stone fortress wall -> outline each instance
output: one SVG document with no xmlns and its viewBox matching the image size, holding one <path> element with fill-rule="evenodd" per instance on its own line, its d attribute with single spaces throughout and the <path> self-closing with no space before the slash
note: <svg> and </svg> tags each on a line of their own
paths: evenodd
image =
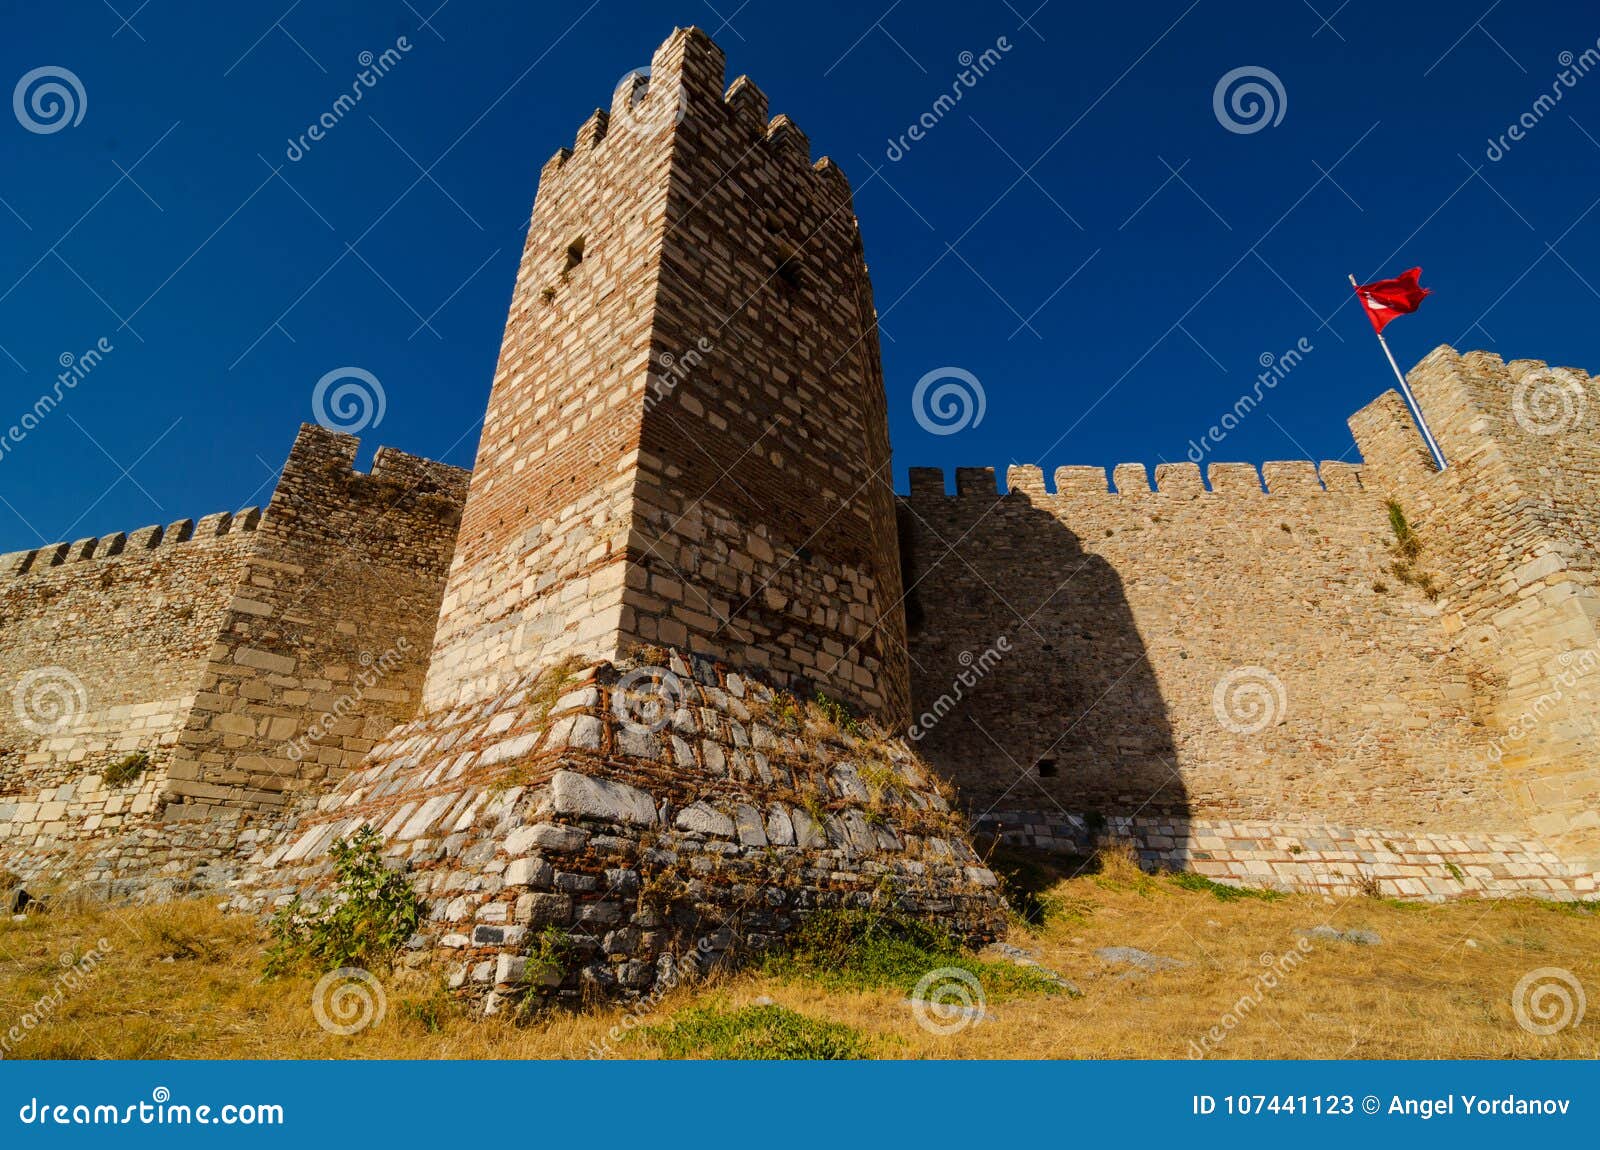
<svg viewBox="0 0 1600 1150">
<path fill-rule="evenodd" d="M 975 824 L 1041 846 L 1086 851 L 1108 836 L 1132 838 L 1147 859 L 1228 879 L 1339 893 L 1594 895 L 1600 833 L 1595 765 L 1600 453 L 1588 424 L 1539 435 L 1526 415 L 1588 391 L 1587 375 L 1440 347 L 1410 374 L 1452 465 L 1436 472 L 1399 397 L 1388 392 L 1351 419 L 1364 463 L 1252 465 L 1172 466 L 1103 470 L 1011 468 L 1003 498 L 989 470 L 912 471 L 910 495 L 894 500 L 871 293 L 846 181 L 743 76 L 726 88 L 721 50 L 689 28 L 656 50 L 649 79 L 626 84 L 543 169 L 474 473 L 381 449 L 363 476 L 354 438 L 303 427 L 267 509 L 0 557 L 0 671 L 16 705 L 0 709 L 0 868 L 110 886 L 231 885 L 258 907 L 325 882 L 331 838 L 369 822 L 434 902 L 433 946 L 456 950 L 461 978 L 509 988 L 529 928 L 553 924 L 588 938 L 587 979 L 642 990 L 707 924 L 737 919 L 770 936 L 816 905 L 856 905 L 886 882 L 930 914 L 949 907 L 976 936 L 998 921 L 992 879 L 946 814 L 941 773 Z M 770 689 L 824 693 L 911 735 L 904 743 L 810 730 Z M 46 667 L 69 672 L 68 726 L 27 718 L 21 686 Z M 667 885 L 675 909 L 611 906 L 643 874 Z M 774 861 L 800 879 L 755 918 L 743 917 Z M 1411 579 L 1399 578 L 1393 502 L 1422 546 Z M 151 759 L 136 779 L 108 787 L 105 770 L 139 749 Z"/>
<path fill-rule="evenodd" d="M 1107 818 L 1134 836 L 1148 856 L 1221 876 L 1345 889 L 1374 874 L 1413 894 L 1451 894 L 1486 887 L 1592 893 L 1600 819 L 1592 734 L 1600 680 L 1592 582 L 1594 446 L 1579 427 L 1544 436 L 1525 431 L 1510 410 L 1534 389 L 1588 376 L 1440 347 L 1408 377 L 1452 465 L 1437 472 L 1399 395 L 1391 391 L 1351 418 L 1364 463 L 1212 464 L 1207 487 L 1193 464 L 1158 466 L 1154 491 L 1142 464 L 1116 467 L 1111 491 L 1102 468 L 1058 468 L 1052 493 L 1037 468 L 1011 468 L 1003 498 L 989 469 L 959 469 L 951 496 L 940 472 L 916 469 L 900 511 L 921 753 L 956 782 L 977 819 L 1011 838 L 1082 850 Z M 1423 547 L 1415 566 L 1436 595 L 1398 577 L 1392 500 Z"/>
<path fill-rule="evenodd" d="M 226 855 L 245 811 L 282 808 L 290 791 L 341 776 L 388 729 L 415 709 L 467 475 L 459 470 L 380 447 L 369 475 L 353 471 L 359 441 L 309 425 L 301 429 L 268 506 L 0 556 L 0 678 L 9 688 L 0 716 L 0 867 L 24 877 L 70 872 L 94 882 L 197 865 L 195 859 Z M 148 756 L 131 779 L 108 784 L 106 774 L 137 751 Z"/>
</svg>

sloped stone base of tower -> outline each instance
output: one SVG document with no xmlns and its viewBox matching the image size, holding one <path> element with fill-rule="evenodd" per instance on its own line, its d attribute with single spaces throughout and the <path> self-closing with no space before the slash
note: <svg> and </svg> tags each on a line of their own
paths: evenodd
<svg viewBox="0 0 1600 1150">
<path fill-rule="evenodd" d="M 847 733 L 816 710 L 725 670 L 671 654 L 663 667 L 556 669 L 528 677 L 489 702 L 423 717 L 396 728 L 359 769 L 255 855 L 235 904 L 258 911 L 330 892 L 330 844 L 368 825 L 378 829 L 392 865 L 407 868 L 428 908 L 427 924 L 404 961 L 443 967 L 450 986 L 484 998 L 488 1009 L 528 992 L 569 1001 L 595 994 L 638 996 L 723 960 L 761 950 L 814 909 L 872 906 L 938 921 L 973 943 L 996 937 L 1005 921 L 996 879 L 975 854 L 937 779 L 900 743 L 860 727 Z"/>
</svg>

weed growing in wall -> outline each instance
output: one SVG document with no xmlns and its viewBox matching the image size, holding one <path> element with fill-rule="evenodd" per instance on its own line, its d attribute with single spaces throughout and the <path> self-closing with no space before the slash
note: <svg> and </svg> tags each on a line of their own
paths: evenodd
<svg viewBox="0 0 1600 1150">
<path fill-rule="evenodd" d="M 857 719 L 846 704 L 830 697 L 820 690 L 816 694 L 812 704 L 814 710 L 824 723 L 833 727 L 843 734 L 859 738 L 866 737 L 869 732 L 865 725 Z"/>
<path fill-rule="evenodd" d="M 1409 525 L 1402 508 L 1397 502 L 1390 500 L 1387 504 L 1390 526 L 1395 539 L 1391 547 L 1396 558 L 1390 569 L 1397 579 L 1406 584 L 1417 588 L 1430 599 L 1438 598 L 1439 591 L 1431 575 L 1418 569 L 1417 564 L 1423 550 L 1422 542 Z"/>
<path fill-rule="evenodd" d="M 103 778 L 106 787 L 117 788 L 128 786 L 137 780 L 150 765 L 150 754 L 146 751 L 140 750 L 128 754 L 111 763 L 106 769 Z"/>
<path fill-rule="evenodd" d="M 566 932 L 555 926 L 547 926 L 537 939 L 528 956 L 527 977 L 532 982 L 559 982 L 564 975 L 566 967 L 573 955 L 574 948 L 572 939 Z"/>
<path fill-rule="evenodd" d="M 395 953 L 415 932 L 423 919 L 423 904 L 404 875 L 385 866 L 381 850 L 381 837 L 372 827 L 364 827 L 349 840 L 337 839 L 331 847 L 336 883 L 333 897 L 317 911 L 309 911 L 298 898 L 273 917 L 270 927 L 272 938 L 265 965 L 268 978 L 305 968 L 324 970 L 348 967 L 389 967 Z"/>
</svg>

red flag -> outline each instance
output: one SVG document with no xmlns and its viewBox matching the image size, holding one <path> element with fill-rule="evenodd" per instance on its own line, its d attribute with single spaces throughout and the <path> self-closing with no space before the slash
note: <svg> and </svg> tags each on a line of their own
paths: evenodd
<svg viewBox="0 0 1600 1150">
<path fill-rule="evenodd" d="M 1426 295 L 1431 294 L 1431 290 L 1420 286 L 1421 267 L 1413 267 L 1397 277 L 1358 286 L 1354 289 L 1365 307 L 1366 313 L 1376 332 L 1381 335 L 1384 327 L 1398 315 L 1414 313 Z"/>
</svg>

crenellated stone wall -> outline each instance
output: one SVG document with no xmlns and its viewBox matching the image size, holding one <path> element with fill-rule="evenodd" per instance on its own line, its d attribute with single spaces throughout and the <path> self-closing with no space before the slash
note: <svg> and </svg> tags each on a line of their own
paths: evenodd
<svg viewBox="0 0 1600 1150">
<path fill-rule="evenodd" d="M 918 748 L 956 781 L 975 820 L 1016 839 L 1080 850 L 1085 827 L 1117 818 L 1150 860 L 1240 879 L 1338 890 L 1372 871 L 1401 893 L 1542 890 L 1593 896 L 1600 797 L 1593 751 L 1600 706 L 1599 598 L 1593 588 L 1600 454 L 1582 425 L 1590 379 L 1581 371 L 1438 348 L 1408 378 L 1451 464 L 1438 472 L 1401 397 L 1390 391 L 1351 418 L 1364 463 L 1212 464 L 1205 478 L 1190 464 L 1158 466 L 1153 491 L 1143 465 L 1096 468 L 1058 468 L 1052 492 L 1037 468 L 1012 467 L 1003 497 L 989 469 L 958 469 L 952 495 L 939 472 L 913 468 L 910 494 L 900 502 Z M 1291 839 L 1390 844 L 1375 854 L 1341 846 L 1326 858 L 1286 856 Z M 1273 830 L 1239 835 L 1216 830 L 1239 821 Z M 1447 856 L 1467 852 L 1475 872 Z"/>
<path fill-rule="evenodd" d="M 381 447 L 368 475 L 353 472 L 358 440 L 308 425 L 301 430 L 268 506 L 0 557 L 0 678 L 8 695 L 0 713 L 0 867 L 29 879 L 67 878 L 117 890 L 192 884 L 203 867 L 232 857 L 239 826 L 250 810 L 281 810 L 290 791 L 340 777 L 395 723 L 414 714 L 467 474 Z"/>
<path fill-rule="evenodd" d="M 169 794 L 180 805 L 168 817 L 206 817 L 216 809 L 282 809 L 298 789 L 320 789 L 353 768 L 391 726 L 415 714 L 468 477 L 463 470 L 380 447 L 367 474 L 354 471 L 358 440 L 306 424 L 296 439 L 199 682 L 197 697 L 174 748 Z"/>
<path fill-rule="evenodd" d="M 975 817 L 1002 809 L 1239 818 L 1402 828 L 1506 826 L 1507 802 L 1484 776 L 1468 676 L 1452 662 L 1437 603 L 1392 576 L 1393 539 L 1382 494 L 1363 488 L 1361 469 L 1344 464 L 1268 463 L 1268 491 L 1251 465 L 1213 464 L 1208 490 L 1192 463 L 1158 467 L 1153 491 L 1142 465 L 1119 466 L 1113 493 L 1101 468 L 1061 468 L 1052 493 L 1036 468 L 1012 467 L 1004 497 L 988 469 L 957 472 L 958 494 L 946 496 L 940 472 L 915 469 L 902 512 L 919 747 L 956 782 Z M 991 665 L 941 721 L 935 702 L 973 672 L 966 659 Z"/>
<path fill-rule="evenodd" d="M 115 833 L 123 824 L 153 816 L 167 787 L 166 767 L 198 689 L 201 673 L 243 573 L 258 530 L 261 511 L 255 508 L 0 557 L 0 680 L 5 692 L 0 709 L 0 865 L 23 872 L 36 845 L 47 855 L 79 839 Z M 116 786 L 105 783 L 107 772 L 122 763 L 131 776 Z"/>
</svg>

